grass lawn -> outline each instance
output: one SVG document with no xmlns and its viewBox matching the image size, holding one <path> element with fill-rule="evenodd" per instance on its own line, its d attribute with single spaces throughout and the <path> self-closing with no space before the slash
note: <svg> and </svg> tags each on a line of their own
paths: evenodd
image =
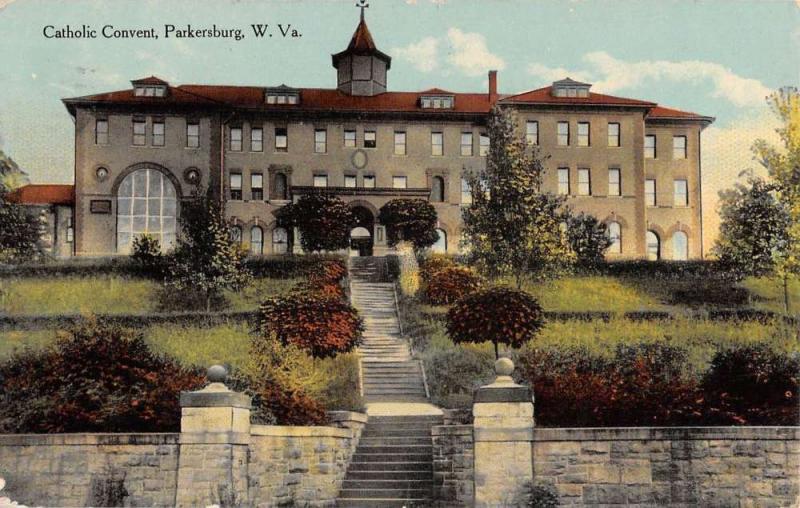
<svg viewBox="0 0 800 508">
<path fill-rule="evenodd" d="M 523 288 L 537 298 L 544 309 L 548 311 L 596 311 L 619 312 L 654 310 L 667 310 L 667 306 L 662 304 L 656 299 L 617 279 L 606 276 L 574 276 L 554 280 L 540 284 L 529 284 Z"/>
<path fill-rule="evenodd" d="M 784 292 L 782 280 L 773 278 L 751 278 L 745 280 L 742 284 L 752 295 L 752 306 L 758 309 L 772 311 L 778 313 L 785 313 L 784 300 Z M 800 315 L 800 279 L 795 278 L 790 280 L 788 285 L 789 291 L 789 315 Z"/>
</svg>

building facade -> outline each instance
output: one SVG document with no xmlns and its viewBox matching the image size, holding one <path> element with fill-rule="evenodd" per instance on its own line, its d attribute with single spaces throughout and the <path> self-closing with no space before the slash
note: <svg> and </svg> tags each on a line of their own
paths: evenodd
<svg viewBox="0 0 800 508">
<path fill-rule="evenodd" d="M 223 200 L 234 236 L 254 255 L 289 252 L 296 234 L 276 226 L 274 211 L 308 192 L 328 192 L 348 202 L 358 218 L 357 235 L 366 236 L 372 252 L 379 253 L 386 249 L 386 232 L 376 219 L 380 207 L 392 198 L 427 198 L 437 209 L 440 239 L 433 250 L 453 253 L 460 250 L 461 209 L 471 201 L 462 179 L 463 172 L 483 169 L 488 150 L 487 117 L 495 105 L 515 110 L 521 134 L 548 156 L 545 190 L 566 195 L 571 208 L 592 214 L 608 224 L 613 241 L 608 258 L 642 258 L 685 259 L 702 257 L 700 134 L 713 118 L 663 107 L 650 102 L 591 93 L 589 84 L 566 79 L 526 93 L 510 96 L 497 93 L 497 72 L 489 72 L 489 89 L 480 93 L 456 93 L 434 88 L 417 92 L 387 92 L 392 59 L 376 47 L 363 16 L 346 50 L 331 56 L 338 86 L 330 89 L 296 88 L 284 85 L 255 87 L 196 85 L 174 86 L 156 77 L 132 81 L 132 89 L 63 100 L 75 123 L 75 254 L 89 256 L 127 254 L 136 235 L 147 234 L 158 238 L 166 249 L 175 242 L 182 201 L 208 189 Z"/>
</svg>

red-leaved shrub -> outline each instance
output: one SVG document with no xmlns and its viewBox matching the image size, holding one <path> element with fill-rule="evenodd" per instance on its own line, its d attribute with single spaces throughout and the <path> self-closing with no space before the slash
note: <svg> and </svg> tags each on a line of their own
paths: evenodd
<svg viewBox="0 0 800 508">
<path fill-rule="evenodd" d="M 347 269 L 343 261 L 336 259 L 338 260 L 323 260 L 311 270 L 308 276 L 308 281 L 311 283 L 325 283 L 338 284 L 347 276 Z"/>
<path fill-rule="evenodd" d="M 432 279 L 436 273 L 443 269 L 457 266 L 456 262 L 450 257 L 442 255 L 433 254 L 420 263 L 419 275 L 423 282 L 427 282 Z"/>
<path fill-rule="evenodd" d="M 481 285 L 481 279 L 473 270 L 466 267 L 453 266 L 451 267 L 443 268 L 435 273 L 425 285 L 425 295 L 428 301 L 436 305 L 444 305 L 453 303 L 467 295 L 479 289 Z"/>
</svg>

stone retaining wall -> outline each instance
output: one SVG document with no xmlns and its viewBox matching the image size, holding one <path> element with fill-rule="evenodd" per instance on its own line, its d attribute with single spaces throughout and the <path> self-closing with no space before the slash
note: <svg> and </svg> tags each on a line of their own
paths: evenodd
<svg viewBox="0 0 800 508">
<path fill-rule="evenodd" d="M 470 506 L 474 498 L 474 452 L 473 429 L 472 425 L 444 425 L 432 426 L 434 492 L 434 498 L 440 501 L 444 506 Z"/>
</svg>

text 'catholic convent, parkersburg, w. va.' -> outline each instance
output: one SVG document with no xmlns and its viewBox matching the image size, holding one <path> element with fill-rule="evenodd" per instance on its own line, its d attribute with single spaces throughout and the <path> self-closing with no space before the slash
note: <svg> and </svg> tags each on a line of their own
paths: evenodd
<svg viewBox="0 0 800 508">
<path fill-rule="evenodd" d="M 460 249 L 461 209 L 472 201 L 462 174 L 485 167 L 489 141 L 485 125 L 494 105 L 515 110 L 520 134 L 547 154 L 544 190 L 568 196 L 568 206 L 591 214 L 607 224 L 612 241 L 608 258 L 692 259 L 702 257 L 701 132 L 714 118 L 658 105 L 652 102 L 593 93 L 589 84 L 566 79 L 521 94 L 507 95 L 498 92 L 496 71 L 489 71 L 487 91 L 464 93 L 435 88 L 410 92 L 389 91 L 388 80 L 392 58 L 377 48 L 363 15 L 346 49 L 331 56 L 337 83 L 335 89 L 303 88 L 273 84 L 259 86 L 175 85 L 153 76 L 133 81 L 130 89 L 62 100 L 75 124 L 74 186 L 31 185 L 15 192 L 17 201 L 39 207 L 50 217 L 50 239 L 56 256 L 103 256 L 129 253 L 134 237 L 147 233 L 168 249 L 175 241 L 182 201 L 208 189 L 221 198 L 234 235 L 254 256 L 292 251 L 294 233 L 277 226 L 274 211 L 304 194 L 323 191 L 340 197 L 353 208 L 359 226 L 367 230 L 375 254 L 386 249 L 386 231 L 376 218 L 382 204 L 397 198 L 421 198 L 431 201 L 437 210 L 439 239 L 433 250 L 454 253 Z"/>
</svg>

